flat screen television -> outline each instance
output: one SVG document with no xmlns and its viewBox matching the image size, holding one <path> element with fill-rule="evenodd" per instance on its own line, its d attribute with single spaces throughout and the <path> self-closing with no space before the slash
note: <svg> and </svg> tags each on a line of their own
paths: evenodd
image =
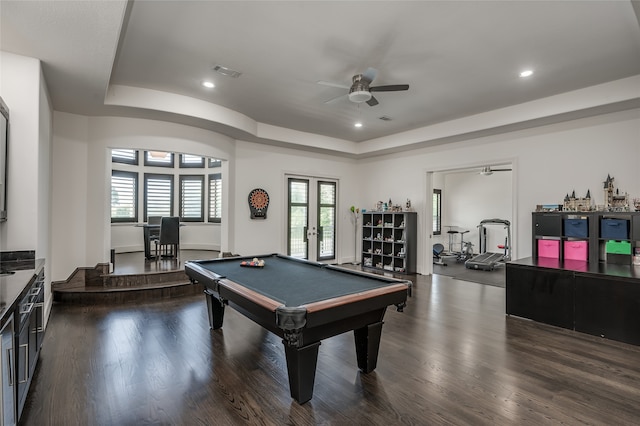
<svg viewBox="0 0 640 426">
<path fill-rule="evenodd" d="M 7 160 L 8 148 L 9 126 L 9 110 L 0 96 L 0 222 L 7 220 Z"/>
</svg>

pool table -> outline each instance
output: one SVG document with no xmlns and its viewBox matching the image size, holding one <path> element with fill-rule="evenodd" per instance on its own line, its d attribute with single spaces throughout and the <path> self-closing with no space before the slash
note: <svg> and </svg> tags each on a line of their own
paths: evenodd
<svg viewBox="0 0 640 426">
<path fill-rule="evenodd" d="M 277 254 L 190 261 L 185 264 L 185 272 L 193 283 L 204 284 L 210 325 L 212 329 L 222 328 L 225 305 L 229 305 L 261 326 L 281 337 L 284 345 L 291 395 L 300 405 L 312 399 L 318 352 L 321 340 L 352 330 L 354 334 L 358 368 L 365 373 L 373 371 L 376 367 L 384 314 L 387 306 L 394 305 L 402 312 L 410 293 L 412 282 L 308 261 Z M 241 266 L 242 261 L 249 262 L 255 257 L 264 260 L 264 267 Z"/>
</svg>

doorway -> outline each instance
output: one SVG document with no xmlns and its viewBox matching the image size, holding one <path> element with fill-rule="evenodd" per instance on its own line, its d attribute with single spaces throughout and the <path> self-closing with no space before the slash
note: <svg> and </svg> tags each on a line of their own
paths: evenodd
<svg viewBox="0 0 640 426">
<path fill-rule="evenodd" d="M 507 230 L 502 226 L 485 227 L 481 235 L 480 221 L 491 219 L 501 219 L 511 222 L 511 240 L 509 244 L 512 257 L 515 256 L 516 227 L 513 220 L 516 216 L 514 186 L 516 165 L 514 158 L 508 161 L 504 160 L 493 166 L 468 166 L 464 168 L 439 170 L 427 173 L 427 186 L 431 200 L 430 205 L 433 216 L 431 239 L 427 244 L 430 252 L 434 244 L 441 244 L 444 250 L 430 265 L 433 274 L 448 276 L 463 280 L 504 287 L 504 268 L 502 263 L 495 265 L 495 269 L 489 271 L 466 268 L 465 258 L 458 254 L 470 244 L 473 255 L 479 255 L 485 247 L 487 252 L 501 254 L 505 253 Z M 436 201 L 440 201 L 440 209 L 437 205 Z"/>
<path fill-rule="evenodd" d="M 336 260 L 336 243 L 337 181 L 328 179 L 298 176 L 287 176 L 287 185 L 288 202 L 287 209 L 287 254 L 293 257 L 321 262 L 331 262 Z"/>
</svg>

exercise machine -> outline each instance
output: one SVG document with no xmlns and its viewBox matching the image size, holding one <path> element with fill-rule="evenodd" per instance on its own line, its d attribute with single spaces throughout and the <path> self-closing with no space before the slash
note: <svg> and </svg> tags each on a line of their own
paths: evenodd
<svg viewBox="0 0 640 426">
<path fill-rule="evenodd" d="M 459 262 L 465 262 L 473 257 L 473 244 L 469 241 L 464 242 L 464 234 L 470 231 L 467 230 L 460 233 L 461 235 L 461 251 L 457 254 L 456 261 Z"/>
<path fill-rule="evenodd" d="M 487 220 L 482 220 L 478 226 L 480 239 L 480 254 L 464 262 L 467 269 L 477 269 L 490 271 L 503 264 L 507 261 L 511 260 L 511 242 L 510 223 L 508 220 L 500 219 L 485 219 Z M 486 247 L 486 225 L 502 225 L 506 231 L 505 243 L 497 246 L 504 251 L 501 253 L 487 252 Z"/>
<path fill-rule="evenodd" d="M 440 243 L 435 243 L 432 248 L 433 252 L 433 264 L 437 265 L 446 266 L 447 266 L 443 258 L 444 249 L 444 245 Z"/>
</svg>

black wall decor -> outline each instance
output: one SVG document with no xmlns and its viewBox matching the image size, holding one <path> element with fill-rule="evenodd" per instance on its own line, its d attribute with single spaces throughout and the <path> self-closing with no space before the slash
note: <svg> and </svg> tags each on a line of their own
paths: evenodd
<svg viewBox="0 0 640 426">
<path fill-rule="evenodd" d="M 267 215 L 267 211 L 269 203 L 269 195 L 265 190 L 260 188 L 256 188 L 249 193 L 248 200 L 249 205 L 250 209 L 250 219 L 266 219 Z"/>
</svg>

